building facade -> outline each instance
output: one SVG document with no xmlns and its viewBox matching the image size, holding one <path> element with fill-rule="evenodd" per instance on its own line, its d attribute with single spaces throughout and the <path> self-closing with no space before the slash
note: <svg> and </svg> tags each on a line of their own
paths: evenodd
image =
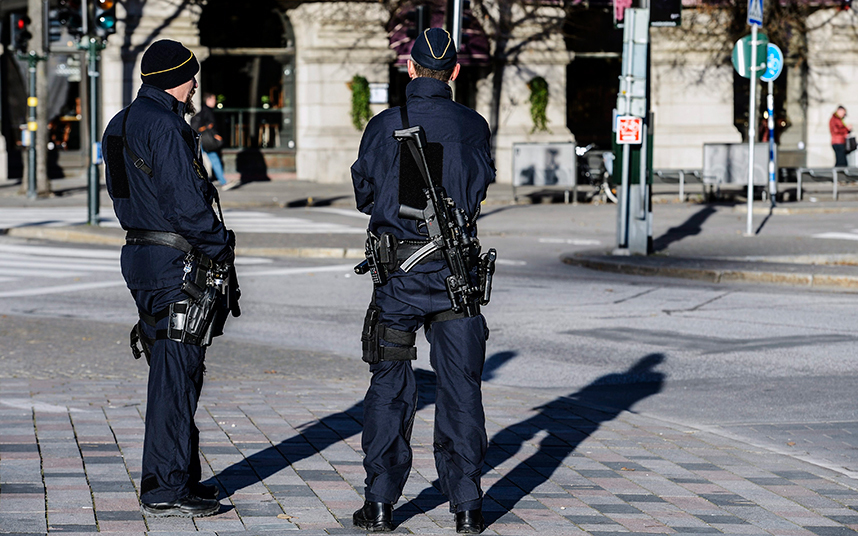
<svg viewBox="0 0 858 536">
<path fill-rule="evenodd" d="M 119 4 L 117 30 L 101 53 L 99 125 L 132 101 L 140 84 L 140 60 L 149 43 L 162 38 L 179 40 L 194 51 L 201 63 L 199 99 L 204 91 L 217 94 L 219 127 L 227 142 L 223 152 L 227 173 L 249 181 L 262 178 L 349 182 L 349 168 L 356 156 L 361 133 L 352 122 L 352 79 L 363 76 L 372 87 L 371 111 L 375 113 L 402 102 L 405 34 L 396 16 L 381 2 L 287 2 L 280 0 L 177 2 L 170 0 L 126 0 Z M 498 182 L 511 183 L 513 143 L 575 142 L 608 148 L 611 138 L 611 113 L 618 86 L 621 31 L 612 28 L 610 8 L 593 4 L 568 16 L 565 30 L 528 43 L 502 71 L 492 66 L 485 54 L 467 53 L 465 74 L 454 86 L 456 97 L 494 123 Z M 727 36 L 710 31 L 689 48 L 688 29 L 652 28 L 651 105 L 654 112 L 654 167 L 658 169 L 701 169 L 703 143 L 740 143 L 746 126 L 747 95 L 742 113 L 743 86 L 727 62 L 717 58 Z M 784 123 L 777 136 L 785 164 L 823 166 L 834 163 L 827 131 L 828 118 L 839 103 L 858 114 L 858 98 L 850 88 L 858 79 L 858 47 L 852 11 L 818 10 L 809 25 L 807 63 L 801 69 L 788 67 L 776 87 L 778 116 Z M 61 36 L 48 63 L 50 148 L 49 173 L 59 176 L 81 173 L 88 158 L 86 57 L 72 45 L 64 48 Z M 0 122 L 8 161 L 0 175 L 23 176 L 20 128 L 26 113 L 26 68 L 7 48 L 0 63 Z M 534 132 L 529 85 L 537 76 L 548 82 L 547 131 Z M 516 27 L 510 39 L 516 44 L 539 32 L 535 18 Z M 2 0 L 0 15 L 7 26 L 10 13 L 27 11 L 27 0 Z M 559 6 L 552 4 L 541 7 L 544 18 L 565 17 Z"/>
</svg>

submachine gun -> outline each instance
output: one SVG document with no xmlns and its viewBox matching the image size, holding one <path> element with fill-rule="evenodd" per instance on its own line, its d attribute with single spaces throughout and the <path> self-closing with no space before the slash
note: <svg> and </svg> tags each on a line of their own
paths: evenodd
<svg viewBox="0 0 858 536">
<path fill-rule="evenodd" d="M 427 143 L 425 132 L 420 125 L 394 131 L 393 137 L 401 143 L 407 145 L 427 186 L 424 190 L 427 201 L 426 208 L 422 210 L 402 204 L 399 210 L 400 217 L 421 222 L 425 225 L 430 241 L 401 266 L 406 271 L 436 250 L 441 250 L 451 273 L 446 279 L 447 294 L 451 301 L 453 311 L 471 317 L 479 314 L 479 306 L 489 304 L 497 254 L 494 247 L 478 257 L 478 269 L 479 281 L 477 285 L 471 281 L 469 258 L 472 251 L 479 252 L 479 240 L 468 233 L 468 223 L 464 211 L 458 208 L 442 187 L 436 186 L 432 180 L 425 154 Z"/>
</svg>

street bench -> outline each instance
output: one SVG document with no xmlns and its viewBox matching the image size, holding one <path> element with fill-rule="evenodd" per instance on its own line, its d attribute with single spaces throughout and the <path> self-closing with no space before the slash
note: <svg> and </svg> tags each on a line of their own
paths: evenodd
<svg viewBox="0 0 858 536">
<path fill-rule="evenodd" d="M 858 182 L 858 168 L 854 167 L 807 168 L 800 167 L 796 169 L 797 187 L 797 199 L 802 201 L 802 192 L 803 176 L 806 175 L 816 182 L 826 182 L 830 181 L 832 184 L 832 195 L 835 202 L 838 198 L 838 183 L 841 181 L 854 183 Z"/>
</svg>

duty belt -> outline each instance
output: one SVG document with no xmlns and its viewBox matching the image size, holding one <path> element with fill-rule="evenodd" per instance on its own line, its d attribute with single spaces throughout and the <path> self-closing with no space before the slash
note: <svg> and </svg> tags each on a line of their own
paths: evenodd
<svg viewBox="0 0 858 536">
<path fill-rule="evenodd" d="M 126 233 L 126 245 L 157 245 L 171 247 L 187 254 L 194 253 L 198 256 L 201 264 L 208 268 L 212 266 L 212 261 L 208 256 L 197 250 L 183 237 L 176 233 L 161 231 L 135 230 L 128 230 Z"/>
</svg>

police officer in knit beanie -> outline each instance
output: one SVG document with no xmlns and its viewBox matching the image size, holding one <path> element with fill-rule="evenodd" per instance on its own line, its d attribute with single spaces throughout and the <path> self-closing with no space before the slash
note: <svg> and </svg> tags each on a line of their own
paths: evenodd
<svg viewBox="0 0 858 536">
<path fill-rule="evenodd" d="M 154 42 L 144 53 L 141 64 L 141 78 L 144 83 L 166 90 L 179 86 L 192 79 L 199 71 L 200 65 L 194 54 L 182 44 L 176 41 L 165 39 Z"/>
</svg>

